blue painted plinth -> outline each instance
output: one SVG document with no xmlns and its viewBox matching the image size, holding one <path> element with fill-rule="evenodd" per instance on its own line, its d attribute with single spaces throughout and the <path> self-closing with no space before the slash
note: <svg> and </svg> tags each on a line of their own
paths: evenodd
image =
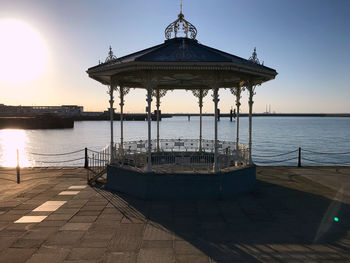
<svg viewBox="0 0 350 263">
<path fill-rule="evenodd" d="M 233 197 L 240 193 L 252 191 L 254 189 L 256 181 L 256 167 L 252 166 L 226 172 L 222 172 L 215 174 L 188 173 L 184 174 L 178 173 L 174 174 L 160 173 L 142 173 L 135 170 L 113 165 L 107 166 L 107 178 L 105 186 L 106 189 L 122 192 L 137 197 L 145 199 L 197 199 L 201 198 L 216 199 Z"/>
</svg>

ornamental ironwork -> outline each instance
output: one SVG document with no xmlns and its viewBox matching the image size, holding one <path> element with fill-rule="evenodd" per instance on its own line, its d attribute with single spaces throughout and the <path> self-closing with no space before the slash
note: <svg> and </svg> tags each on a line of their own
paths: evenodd
<svg viewBox="0 0 350 263">
<path fill-rule="evenodd" d="M 167 91 L 168 90 L 164 89 L 156 88 L 157 89 L 153 89 L 152 96 L 156 97 L 156 105 L 158 109 L 160 106 L 160 99 L 166 95 Z"/>
<path fill-rule="evenodd" d="M 209 89 L 193 89 L 195 90 L 191 90 L 194 96 L 198 98 L 198 102 L 200 107 L 204 106 L 203 105 L 203 98 L 208 95 Z"/>
<path fill-rule="evenodd" d="M 196 27 L 189 22 L 185 19 L 183 14 L 181 10 L 179 16 L 178 14 L 178 19 L 173 22 L 174 23 L 169 24 L 165 30 L 165 37 L 166 39 L 177 38 L 179 33 L 183 32 L 186 38 L 188 38 L 190 33 L 190 38 L 192 39 L 196 39 L 197 31 Z M 173 36 L 172 38 L 172 34 L 173 32 Z"/>
<path fill-rule="evenodd" d="M 260 64 L 260 62 L 258 58 L 257 57 L 256 47 L 255 47 L 251 57 L 250 56 L 249 61 L 254 62 L 252 63 Z"/>
<path fill-rule="evenodd" d="M 108 56 L 105 61 L 105 63 L 108 62 L 112 61 L 118 58 L 113 54 L 113 52 L 111 46 L 109 48 Z"/>
</svg>

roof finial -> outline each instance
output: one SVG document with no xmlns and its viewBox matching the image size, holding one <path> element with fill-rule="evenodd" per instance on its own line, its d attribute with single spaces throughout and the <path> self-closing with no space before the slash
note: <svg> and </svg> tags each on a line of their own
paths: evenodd
<svg viewBox="0 0 350 263">
<path fill-rule="evenodd" d="M 184 16 L 182 12 L 182 0 L 180 0 L 180 12 L 178 16 L 178 19 L 173 22 L 174 23 L 169 24 L 165 30 L 165 35 L 166 39 L 177 38 L 180 32 L 184 34 L 186 38 L 190 37 L 192 39 L 196 39 L 197 31 L 197 30 L 191 23 L 184 19 Z"/>
<path fill-rule="evenodd" d="M 109 48 L 108 56 L 105 61 L 105 62 L 109 62 L 109 61 L 117 59 L 117 58 L 113 53 L 111 45 Z"/>
<path fill-rule="evenodd" d="M 260 62 L 258 58 L 257 57 L 256 47 L 255 47 L 251 57 L 249 59 L 250 61 L 256 63 L 256 64 L 260 64 Z"/>
</svg>

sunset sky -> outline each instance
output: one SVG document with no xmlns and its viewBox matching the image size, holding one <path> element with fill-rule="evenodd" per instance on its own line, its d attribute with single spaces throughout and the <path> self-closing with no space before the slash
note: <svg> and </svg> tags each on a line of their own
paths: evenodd
<svg viewBox="0 0 350 263">
<path fill-rule="evenodd" d="M 87 69 L 105 60 L 110 44 L 117 58 L 164 42 L 164 30 L 168 24 L 175 20 L 179 12 L 179 0 L 127 0 L 100 1 L 94 0 L 0 0 L 0 104 L 15 105 L 56 105 L 73 104 L 82 105 L 86 111 L 102 111 L 108 107 L 107 87 L 89 78 L 86 73 Z M 200 43 L 248 59 L 256 46 L 259 59 L 267 66 L 276 69 L 278 73 L 276 79 L 257 87 L 253 112 L 264 112 L 267 105 L 271 105 L 272 111 L 288 113 L 297 112 L 336 112 L 341 113 L 350 112 L 350 0 L 344 0 L 289 0 L 183 0 L 183 12 L 186 19 L 196 26 L 198 33 L 197 38 Z M 162 102 L 162 112 L 198 112 L 198 103 L 193 95 L 184 91 L 169 92 Z M 131 90 L 126 97 L 125 112 L 145 112 L 145 90 Z M 219 107 L 222 112 L 228 112 L 234 102 L 234 97 L 227 91 L 221 90 Z M 213 112 L 213 103 L 210 93 L 204 101 L 204 112 Z M 249 111 L 246 93 L 242 100 L 242 112 Z"/>
</svg>

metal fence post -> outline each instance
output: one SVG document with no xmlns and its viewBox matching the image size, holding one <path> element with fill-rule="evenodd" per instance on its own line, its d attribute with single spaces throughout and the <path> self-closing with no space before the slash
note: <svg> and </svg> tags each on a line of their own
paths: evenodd
<svg viewBox="0 0 350 263">
<path fill-rule="evenodd" d="M 20 173 L 19 158 L 19 151 L 18 149 L 16 150 L 17 156 L 17 164 L 16 168 L 17 176 L 17 184 L 20 184 Z"/>
<path fill-rule="evenodd" d="M 301 167 L 301 147 L 299 147 L 298 150 L 298 167 Z"/>
<path fill-rule="evenodd" d="M 87 169 L 88 167 L 88 150 L 85 146 L 85 157 L 84 168 Z"/>
</svg>

